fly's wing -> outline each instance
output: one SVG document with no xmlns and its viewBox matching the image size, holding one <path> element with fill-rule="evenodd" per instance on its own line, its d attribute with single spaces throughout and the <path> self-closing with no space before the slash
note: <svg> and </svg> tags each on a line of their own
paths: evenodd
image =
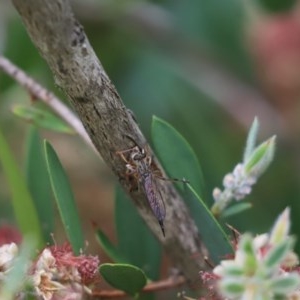
<svg viewBox="0 0 300 300">
<path fill-rule="evenodd" d="M 166 211 L 164 202 L 161 194 L 157 187 L 157 185 L 152 175 L 150 173 L 148 176 L 144 176 L 143 180 L 141 184 L 145 193 L 147 197 L 148 202 L 151 208 L 161 227 L 163 233 L 164 235 L 164 229 L 163 222 L 166 215 Z"/>
</svg>

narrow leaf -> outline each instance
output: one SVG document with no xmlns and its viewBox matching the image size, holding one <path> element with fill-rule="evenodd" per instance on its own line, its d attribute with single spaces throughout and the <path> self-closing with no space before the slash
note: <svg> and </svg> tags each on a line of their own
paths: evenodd
<svg viewBox="0 0 300 300">
<path fill-rule="evenodd" d="M 270 286 L 270 289 L 274 292 L 282 295 L 286 295 L 296 290 L 300 283 L 300 277 L 298 273 L 288 273 L 281 277 L 272 279 L 272 282 Z"/>
<path fill-rule="evenodd" d="M 294 243 L 294 241 L 292 238 L 288 238 L 283 241 L 277 244 L 272 246 L 272 248 L 267 254 L 265 258 L 265 265 L 270 269 L 271 269 L 280 265 L 280 264 L 288 253 L 291 251 Z"/>
<path fill-rule="evenodd" d="M 246 147 L 244 152 L 243 161 L 246 162 L 251 155 L 255 148 L 259 126 L 259 122 L 257 118 L 258 117 L 255 117 L 248 134 L 246 143 Z"/>
<path fill-rule="evenodd" d="M 36 126 L 47 129 L 63 133 L 66 133 L 73 134 L 74 132 L 66 123 L 56 116 L 48 111 L 32 106 L 26 105 L 22 105 L 18 104 L 13 107 L 13 113 L 17 116 L 30 123 Z"/>
<path fill-rule="evenodd" d="M 37 242 L 38 246 L 43 245 L 42 233 L 38 218 L 37 212 L 35 207 L 31 196 L 25 183 L 25 181 L 8 145 L 1 131 L 0 132 L 0 160 L 2 164 L 3 170 L 9 184 L 12 195 L 12 203 L 16 220 L 18 224 L 20 230 L 24 236 L 29 235 L 33 235 Z"/>
<path fill-rule="evenodd" d="M 246 163 L 245 169 L 247 173 L 254 174 L 259 177 L 266 169 L 269 165 L 273 159 L 275 150 L 275 141 L 276 137 L 274 136 L 269 139 L 258 146 L 253 152 Z"/>
<path fill-rule="evenodd" d="M 158 156 L 162 164 L 170 177 L 187 179 L 196 191 L 198 195 L 203 195 L 204 182 L 201 167 L 197 158 L 192 148 L 179 132 L 169 124 L 160 118 L 154 116 L 152 120 L 152 140 Z"/>
<path fill-rule="evenodd" d="M 190 210 L 190 212 L 197 226 L 199 232 L 204 243 L 207 248 L 211 258 L 216 265 L 225 257 L 233 253 L 233 249 L 227 236 L 218 222 L 214 217 L 206 205 L 189 184 L 188 183 L 184 193 L 185 197 L 184 198 Z"/>
<path fill-rule="evenodd" d="M 130 295 L 135 296 L 143 289 L 147 282 L 147 278 L 142 270 L 132 265 L 126 264 L 107 264 L 109 263 L 100 265 L 99 270 L 104 279 L 112 286 L 116 288 L 124 291 Z"/>
<path fill-rule="evenodd" d="M 74 198 L 69 181 L 62 166 L 56 153 L 50 144 L 46 140 L 44 143 L 45 152 L 46 156 L 47 168 L 50 178 L 52 188 L 63 224 L 68 238 L 72 246 L 74 253 L 78 255 L 84 246 L 84 240 L 79 217 Z"/>
<path fill-rule="evenodd" d="M 252 206 L 252 204 L 248 202 L 241 202 L 236 204 L 235 204 L 224 210 L 224 212 L 222 212 L 222 217 L 225 218 L 229 218 L 227 217 L 232 216 L 240 213 L 251 208 Z"/>
<path fill-rule="evenodd" d="M 241 279 L 240 282 L 235 278 L 231 278 L 223 280 L 220 283 L 220 290 L 222 294 L 227 296 L 228 297 L 238 299 L 243 299 L 239 297 L 243 293 L 245 286 L 244 288 L 244 284 Z"/>
<path fill-rule="evenodd" d="M 51 188 L 49 178 L 47 171 L 46 163 L 41 141 L 38 132 L 35 127 L 31 127 L 28 135 L 27 144 L 26 163 L 25 167 L 27 182 L 29 189 L 36 207 L 44 238 L 48 243 L 52 243 L 51 233 L 55 232 L 54 231 L 54 210 L 52 198 L 51 193 Z"/>
<path fill-rule="evenodd" d="M 124 256 L 111 242 L 105 234 L 100 230 L 98 230 L 96 234 L 98 240 L 102 248 L 105 252 L 114 262 L 121 263 L 127 263 L 128 261 L 122 256 Z"/>
<path fill-rule="evenodd" d="M 291 225 L 290 214 L 290 209 L 288 206 L 278 217 L 271 231 L 270 238 L 270 243 L 273 244 L 277 244 L 280 242 L 284 241 L 288 236 L 290 229 Z"/>
<path fill-rule="evenodd" d="M 120 252 L 129 262 L 143 269 L 152 280 L 157 280 L 159 276 L 162 251 L 161 246 L 152 233 L 146 225 L 129 198 L 125 194 L 123 190 L 118 185 L 115 194 L 115 219 L 118 241 L 118 248 Z"/>
<path fill-rule="evenodd" d="M 241 263 L 244 267 L 244 272 L 247 274 L 253 274 L 257 268 L 258 264 L 259 264 L 254 247 L 253 239 L 251 235 L 246 233 L 247 234 L 243 234 L 239 242 L 238 248 L 242 254 L 240 260 L 242 260 Z"/>
</svg>

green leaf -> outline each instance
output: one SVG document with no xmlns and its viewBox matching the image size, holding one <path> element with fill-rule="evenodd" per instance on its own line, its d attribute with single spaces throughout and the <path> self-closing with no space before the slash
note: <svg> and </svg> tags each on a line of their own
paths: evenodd
<svg viewBox="0 0 300 300">
<path fill-rule="evenodd" d="M 130 295 L 135 296 L 143 289 L 147 282 L 147 278 L 142 270 L 132 265 L 126 264 L 109 264 L 107 263 L 100 266 L 99 270 L 104 279 L 112 286 L 123 291 L 124 291 Z"/>
<path fill-rule="evenodd" d="M 198 195 L 203 195 L 204 180 L 199 162 L 192 148 L 179 132 L 166 122 L 158 117 L 154 116 L 152 120 L 152 140 L 158 156 L 162 164 L 170 177 L 181 178 L 187 179 L 196 191 Z"/>
<path fill-rule="evenodd" d="M 126 196 L 124 191 L 118 185 L 115 194 L 115 219 L 117 234 L 119 252 L 131 263 L 143 269 L 152 280 L 157 280 L 159 276 L 160 271 L 161 255 L 162 251 L 161 246 L 152 233 L 146 225 L 133 204 L 130 199 Z"/>
<path fill-rule="evenodd" d="M 233 277 L 242 278 L 242 277 L 244 273 L 243 266 L 238 265 L 232 260 L 231 262 L 226 264 L 226 268 L 225 269 L 226 275 L 223 277 Z"/>
<path fill-rule="evenodd" d="M 290 230 L 291 224 L 290 213 L 290 209 L 288 206 L 278 217 L 271 231 L 270 236 L 270 243 L 273 244 L 277 244 L 287 239 Z"/>
<path fill-rule="evenodd" d="M 244 284 L 242 280 L 238 281 L 237 278 L 227 278 L 229 279 L 225 279 L 220 282 L 220 290 L 223 295 L 234 298 L 241 299 L 240 297 L 244 290 Z"/>
<path fill-rule="evenodd" d="M 46 141 L 44 141 L 45 154 L 46 154 L 47 169 L 49 174 L 52 188 L 63 224 L 68 238 L 72 246 L 74 253 L 78 255 L 84 247 L 84 240 L 79 217 L 76 206 L 74 198 L 69 181 L 61 164 L 57 155 L 51 145 Z"/>
<path fill-rule="evenodd" d="M 53 114 L 47 111 L 33 106 L 25 105 L 18 104 L 13 107 L 13 113 L 17 116 L 36 126 L 55 131 L 65 133 L 73 134 L 74 132 L 66 123 L 59 118 L 57 117 Z"/>
<path fill-rule="evenodd" d="M 251 208 L 252 206 L 252 204 L 248 202 L 241 202 L 236 204 L 235 204 L 224 210 L 224 212 L 222 212 L 222 216 L 223 218 L 227 218 L 227 217 L 235 215 L 240 213 Z"/>
<path fill-rule="evenodd" d="M 49 178 L 47 171 L 46 163 L 41 141 L 38 132 L 35 127 L 30 127 L 27 143 L 26 163 L 25 168 L 28 187 L 33 199 L 35 206 L 36 207 L 44 238 L 48 243 L 52 243 L 51 233 L 55 232 L 54 231 L 54 209 L 51 194 L 51 188 Z"/>
<path fill-rule="evenodd" d="M 284 274 L 283 276 L 276 278 L 272 279 L 272 281 L 270 285 L 270 290 L 271 290 L 276 293 L 283 295 L 286 295 L 296 290 L 300 283 L 300 277 L 298 273 L 287 273 L 289 274 Z"/>
<path fill-rule="evenodd" d="M 16 220 L 18 224 L 20 230 L 24 236 L 29 235 L 33 235 L 36 240 L 39 247 L 44 244 L 42 237 L 41 227 L 40 226 L 36 209 L 31 196 L 26 185 L 25 181 L 8 145 L 1 131 L 0 132 L 0 160 L 2 164 L 3 170 L 9 184 L 12 195 L 12 203 Z"/>
<path fill-rule="evenodd" d="M 268 252 L 265 258 L 265 265 L 268 269 L 272 269 L 279 266 L 286 256 L 292 249 L 294 244 L 294 240 L 291 238 L 286 238 L 285 240 L 279 243 L 272 245 L 272 249 Z"/>
<path fill-rule="evenodd" d="M 226 234 L 219 223 L 214 217 L 206 205 L 191 186 L 188 183 L 184 192 L 184 198 L 197 227 L 203 241 L 203 242 L 207 248 L 211 258 L 216 265 L 225 257 L 233 253 L 233 250 L 230 242 Z"/>
<path fill-rule="evenodd" d="M 256 176 L 260 176 L 266 169 L 269 165 L 273 159 L 275 150 L 275 141 L 276 137 L 274 136 L 273 136 L 266 141 L 259 145 L 253 152 L 249 158 L 245 163 L 245 169 L 247 173 L 253 173 L 258 175 Z"/>
<path fill-rule="evenodd" d="M 253 167 L 259 163 L 264 156 L 267 150 L 268 145 L 267 142 L 264 142 L 255 149 L 252 154 L 249 158 L 246 164 L 245 168 L 246 172 L 250 172 Z"/>
<path fill-rule="evenodd" d="M 242 254 L 242 260 L 244 260 L 240 263 L 243 265 L 244 271 L 247 275 L 253 276 L 257 268 L 259 263 L 257 259 L 254 247 L 253 238 L 251 235 L 246 233 L 247 234 L 243 234 L 239 242 L 238 248 Z"/>
<path fill-rule="evenodd" d="M 105 252 L 114 262 L 121 263 L 127 263 L 128 261 L 128 260 L 124 258 L 121 252 L 115 247 L 104 233 L 100 230 L 98 230 L 96 234 L 98 240 L 102 248 Z"/>
<path fill-rule="evenodd" d="M 243 159 L 244 163 L 251 155 L 255 148 L 256 141 L 259 127 L 259 122 L 256 116 L 252 124 L 247 137 L 246 146 L 244 153 Z"/>
</svg>

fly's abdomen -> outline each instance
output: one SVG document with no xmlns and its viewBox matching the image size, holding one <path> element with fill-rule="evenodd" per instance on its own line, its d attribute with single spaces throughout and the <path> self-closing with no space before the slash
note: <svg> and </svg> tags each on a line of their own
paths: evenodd
<svg viewBox="0 0 300 300">
<path fill-rule="evenodd" d="M 157 188 L 157 186 L 151 174 L 148 175 L 150 176 L 144 176 L 142 181 L 142 185 L 145 193 L 147 197 L 148 202 L 155 216 L 159 222 L 160 226 L 164 235 L 164 230 L 163 223 L 166 213 L 165 206 L 160 192 Z"/>
</svg>

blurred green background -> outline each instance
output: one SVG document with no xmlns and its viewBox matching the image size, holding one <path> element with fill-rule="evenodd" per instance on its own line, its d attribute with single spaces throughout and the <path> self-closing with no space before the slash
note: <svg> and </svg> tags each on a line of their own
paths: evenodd
<svg viewBox="0 0 300 300">
<path fill-rule="evenodd" d="M 250 0 L 197 0 L 193 1 L 169 0 L 138 1 L 130 0 L 80 0 L 72 1 L 75 14 L 84 27 L 91 43 L 127 107 L 132 110 L 145 135 L 150 137 L 151 115 L 156 115 L 168 121 L 185 136 L 196 152 L 203 169 L 206 186 L 206 202 L 212 203 L 211 192 L 215 186 L 222 187 L 222 178 L 241 160 L 247 131 L 256 115 L 261 122 L 260 135 L 261 141 L 274 134 L 278 137 L 275 159 L 270 168 L 255 187 L 249 199 L 253 204 L 253 208 L 226 221 L 242 232 L 247 230 L 258 234 L 269 229 L 277 215 L 287 206 L 292 207 L 293 232 L 299 236 L 300 230 L 300 113 L 299 103 L 300 89 L 300 5 L 298 1 Z M 94 221 L 113 238 L 114 234 L 113 219 L 113 187 L 116 180 L 105 166 L 79 138 L 45 131 L 41 131 L 42 136 L 51 140 L 68 172 L 72 182 L 86 229 L 91 229 L 90 222 Z M 64 95 L 56 88 L 51 72 L 30 41 L 16 12 L 9 2 L 2 0 L 0 4 L 0 52 L 50 90 L 63 99 Z M 22 166 L 28 126 L 11 114 L 11 107 L 16 103 L 29 103 L 29 95 L 5 74 L 0 73 L 0 124 Z M 0 216 L 2 220 L 11 220 L 10 195 L 4 177 L 0 176 Z M 92 231 L 89 238 L 94 239 Z M 297 248 L 299 254 L 300 246 L 299 242 Z"/>
</svg>

